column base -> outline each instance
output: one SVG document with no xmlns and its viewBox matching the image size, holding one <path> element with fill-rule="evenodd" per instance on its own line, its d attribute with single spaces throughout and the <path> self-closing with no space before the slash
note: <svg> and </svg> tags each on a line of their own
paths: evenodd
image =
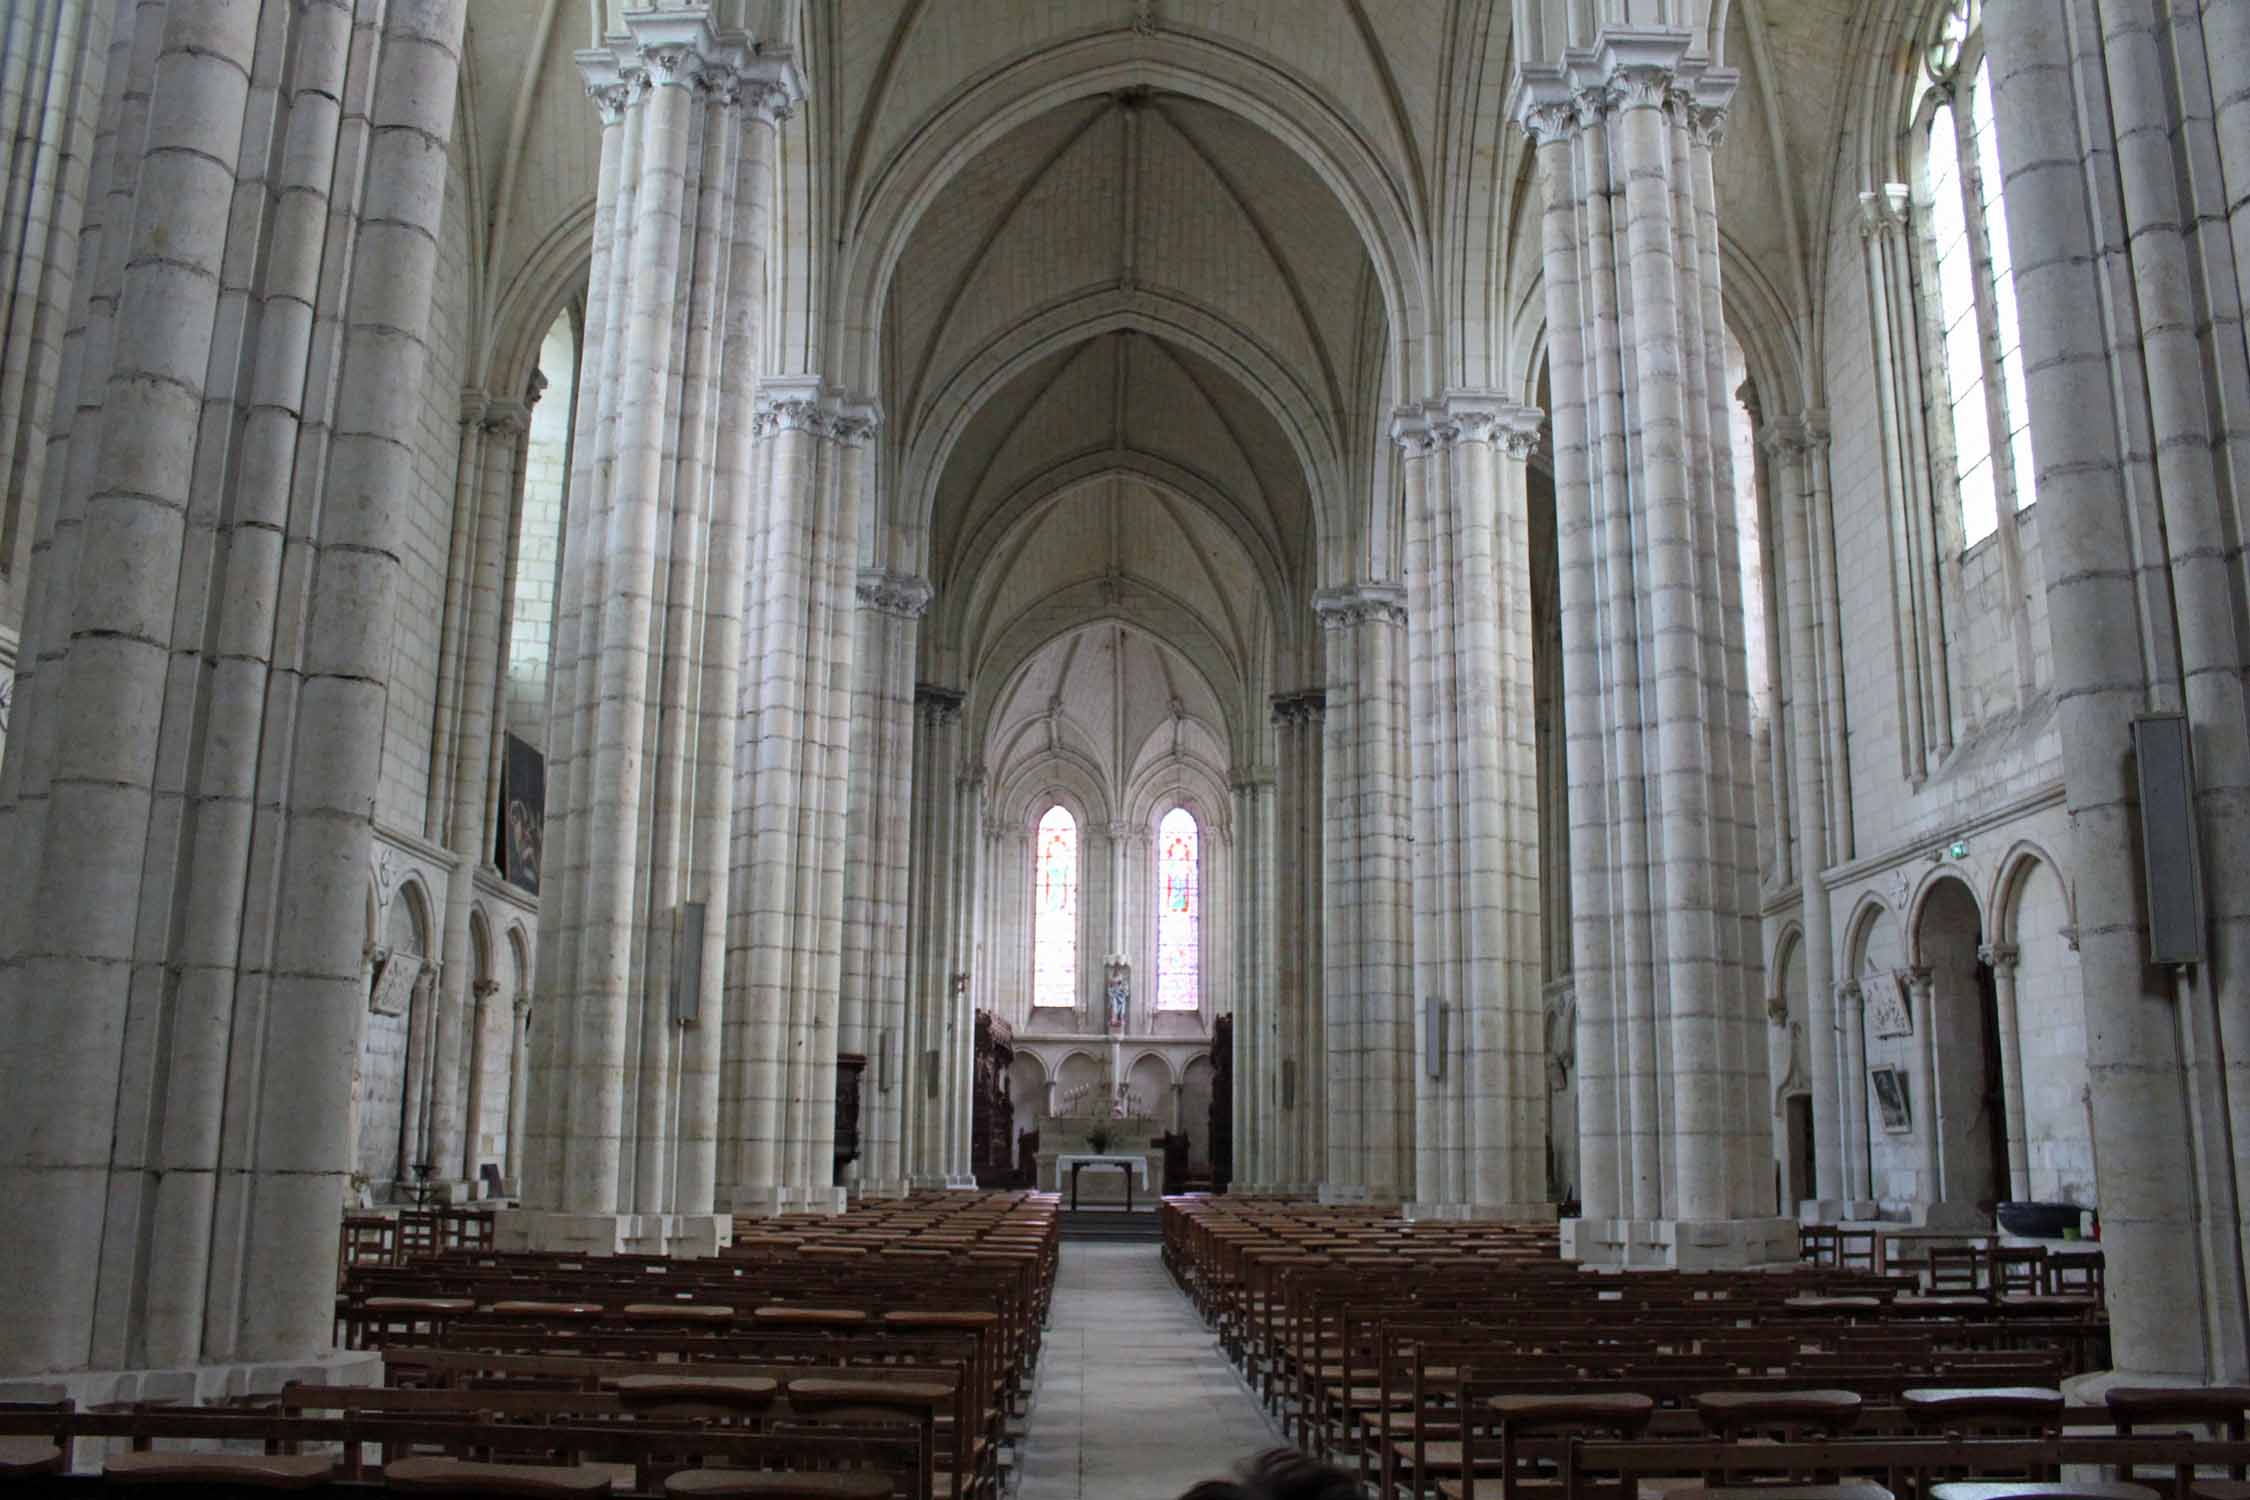
<svg viewBox="0 0 2250 1500">
<path fill-rule="evenodd" d="M 595 1255 L 664 1255 L 683 1259 L 712 1257 L 733 1243 L 733 1214 L 585 1214 L 518 1209 L 495 1213 L 495 1245 L 496 1249 Z"/>
<path fill-rule="evenodd" d="M 1872 1200 L 1830 1199 L 1811 1199 L 1800 1202 L 1798 1220 L 1801 1225 L 1830 1224 L 1877 1220 L 1880 1216 L 1880 1206 Z"/>
<path fill-rule="evenodd" d="M 978 1191 L 978 1185 L 973 1174 L 950 1174 L 944 1179 L 943 1187 L 949 1191 Z"/>
<path fill-rule="evenodd" d="M 81 1411 L 100 1403 L 164 1401 L 179 1405 L 205 1405 L 245 1395 L 278 1393 L 288 1382 L 351 1386 L 379 1386 L 383 1378 L 380 1351 L 336 1351 L 302 1360 L 203 1365 L 165 1369 L 82 1371 L 0 1379 L 0 1402 L 47 1402 L 71 1398 Z"/>
<path fill-rule="evenodd" d="M 856 1196 L 863 1200 L 885 1200 L 906 1198 L 912 1191 L 911 1179 L 903 1178 L 887 1181 L 867 1181 L 855 1185 Z"/>
<path fill-rule="evenodd" d="M 1561 1221 L 1561 1258 L 1603 1268 L 1738 1269 L 1761 1265 L 1798 1262 L 1798 1224 L 1783 1217 L 1702 1221 L 1579 1218 Z"/>
<path fill-rule="evenodd" d="M 1550 1201 L 1512 1203 L 1451 1203 L 1411 1202 L 1404 1206 L 1403 1217 L 1409 1221 L 1508 1222 L 1538 1224 L 1556 1223 L 1558 1213 L 1557 1206 Z"/>
<path fill-rule="evenodd" d="M 791 1213 L 841 1214 L 849 1208 L 848 1189 L 838 1186 L 814 1187 L 779 1185 L 764 1187 L 742 1187 L 734 1190 L 731 1200 L 732 1211 L 740 1215 L 768 1217 Z"/>
<path fill-rule="evenodd" d="M 1322 1205 L 1364 1204 L 1371 1201 L 1370 1192 L 1365 1184 L 1346 1184 L 1324 1183 L 1318 1186 L 1318 1202 Z"/>
</svg>

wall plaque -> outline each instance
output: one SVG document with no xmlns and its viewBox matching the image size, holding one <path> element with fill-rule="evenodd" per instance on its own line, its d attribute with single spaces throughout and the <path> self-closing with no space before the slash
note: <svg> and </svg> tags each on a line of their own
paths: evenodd
<svg viewBox="0 0 2250 1500">
<path fill-rule="evenodd" d="M 1895 971 L 1889 974 L 1870 974 L 1864 984 L 1867 1000 L 1867 1018 L 1871 1029 L 1878 1038 L 1908 1037 L 1914 1032 L 1906 975 Z"/>
<path fill-rule="evenodd" d="M 386 959 L 375 975 L 370 994 L 370 1008 L 374 1013 L 387 1016 L 404 1015 L 409 1007 L 413 987 L 420 974 L 422 963 L 420 959 L 411 955 L 399 954 Z"/>
</svg>

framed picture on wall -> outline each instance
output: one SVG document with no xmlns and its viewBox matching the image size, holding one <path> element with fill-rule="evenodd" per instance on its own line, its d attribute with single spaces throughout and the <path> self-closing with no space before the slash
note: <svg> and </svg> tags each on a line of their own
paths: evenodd
<svg viewBox="0 0 2250 1500">
<path fill-rule="evenodd" d="M 1878 1066 L 1870 1070 L 1870 1080 L 1885 1131 L 1894 1134 L 1911 1132 L 1912 1127 L 1911 1106 L 1908 1077 L 1899 1069 L 1891 1066 Z"/>
</svg>

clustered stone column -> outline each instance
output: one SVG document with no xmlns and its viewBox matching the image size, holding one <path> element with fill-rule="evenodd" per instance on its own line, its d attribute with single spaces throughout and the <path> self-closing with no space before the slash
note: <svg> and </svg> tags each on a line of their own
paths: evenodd
<svg viewBox="0 0 2250 1500">
<path fill-rule="evenodd" d="M 102 1371 L 300 1360 L 329 1348 L 333 1289 L 303 1268 L 333 1262 L 351 1153 L 350 1083 L 363 1015 L 366 892 L 408 491 L 414 488 L 421 392 L 464 18 L 461 0 L 390 6 L 375 20 L 344 7 L 280 8 L 178 0 L 117 10 L 50 456 L 40 497 L 16 725 L 0 790 L 0 887 L 13 893 L 0 934 L 0 976 L 11 1040 L 0 1056 L 1 1317 L 0 1371 Z"/>
<path fill-rule="evenodd" d="M 50 449 L 51 422 L 66 415 L 56 407 L 73 286 L 80 281 L 80 249 L 93 250 L 100 237 L 81 243 L 92 159 L 117 6 L 105 0 L 45 0 L 11 5 L 0 22 L 0 187 L 10 211 L 0 218 L 0 264 L 11 272 L 0 284 L 0 455 L 11 455 L 11 467 L 0 473 L 0 614 L 7 614 L 10 591 L 27 571 Z"/>
<path fill-rule="evenodd" d="M 2249 1376 L 2244 1265 L 2250 1257 L 2250 1142 L 2228 1126 L 2250 1110 L 2250 711 L 2244 696 L 2250 656 L 2237 605 L 2245 579 L 2232 519 L 2242 508 L 2243 310 L 2250 274 L 2250 18 L 2240 6 L 2164 7 L 2151 0 L 1989 0 L 1984 23 L 2022 339 L 2066 797 L 2074 837 L 2073 880 L 2096 1170 L 2115 1364 L 2123 1372 L 2189 1382 L 2238 1382 Z M 2150 964 L 2131 721 L 2153 711 L 2185 714 L 2194 747 L 2194 804 L 2208 922 L 2208 963 L 2179 967 Z"/>
<path fill-rule="evenodd" d="M 478 982 L 470 930 L 477 869 L 492 864 L 495 778 L 504 727 L 501 699 L 506 564 L 521 507 L 531 402 L 496 400 L 472 392 L 464 397 L 461 451 L 455 501 L 456 527 L 449 572 L 457 576 L 458 587 L 449 587 L 440 656 L 438 705 L 426 834 L 453 851 L 456 863 L 447 887 L 432 1075 L 435 1101 L 430 1156 L 440 1178 L 472 1182 L 477 1171 L 474 1138 L 482 1089 L 472 1061 L 482 1035 L 470 987 Z"/>
<path fill-rule="evenodd" d="M 1396 1202 L 1412 1186 L 1414 1126 L 1413 1041 L 1406 729 L 1405 591 L 1396 584 L 1366 583 L 1319 593 L 1314 603 L 1326 635 L 1322 924 L 1325 1066 L 1325 1169 L 1317 1174 L 1324 1194 Z"/>
<path fill-rule="evenodd" d="M 1314 1192 L 1326 1165 L 1326 1011 L 1323 999 L 1325 974 L 1321 952 L 1324 807 L 1323 784 L 1325 693 L 1312 689 L 1274 695 L 1271 701 L 1278 786 L 1274 851 L 1276 974 L 1275 1144 L 1271 1157 L 1274 1189 L 1307 1194 Z"/>
<path fill-rule="evenodd" d="M 1824 547 L 1828 506 L 1824 482 L 1828 433 L 1819 413 L 1771 423 L 1763 439 L 1772 458 L 1773 508 L 1781 523 L 1779 586 L 1784 593 L 1788 695 L 1790 796 L 1798 851 L 1796 871 L 1803 915 L 1807 1038 L 1814 1135 L 1814 1211 L 1821 1218 L 1864 1209 L 1850 1190 L 1845 1165 L 1844 1037 L 1837 1017 L 1833 926 L 1825 871 L 1831 863 L 1826 655 L 1829 616 L 1817 582 L 1833 575 Z"/>
<path fill-rule="evenodd" d="M 1566 680 L 1584 1217 L 1566 1226 L 1566 1250 L 1591 1263 L 1711 1265 L 1794 1258 L 1794 1228 L 1772 1216 L 1751 745 L 1724 364 L 1712 147 L 1734 77 L 1689 57 L 1685 30 L 1611 27 L 1555 65 L 1524 67 L 1524 124 L 1537 145 L 1541 173 Z"/>
<path fill-rule="evenodd" d="M 1269 1190 L 1276 1184 L 1283 1116 L 1279 1107 L 1279 1059 L 1282 1048 L 1282 1017 L 1276 983 L 1279 953 L 1276 943 L 1276 885 L 1284 878 L 1278 860 L 1277 814 L 1279 788 L 1271 775 L 1250 774 L 1236 778 L 1231 786 L 1232 822 L 1228 873 L 1233 876 L 1233 1013 L 1235 1017 L 1232 1116 L 1234 1127 L 1233 1183 L 1246 1190 Z"/>
<path fill-rule="evenodd" d="M 1394 414 L 1391 433 L 1403 450 L 1408 559 L 1413 803 L 1416 1213 L 1533 1219 L 1546 1216 L 1546 1083 L 1539 919 L 1538 798 L 1530 629 L 1529 523 L 1523 465 L 1542 425 L 1542 414 L 1487 391 L 1458 391 Z"/>
<path fill-rule="evenodd" d="M 858 521 L 877 410 L 871 403 L 830 390 L 815 376 L 767 380 L 759 413 L 765 501 L 746 648 L 757 672 L 743 683 L 738 725 L 734 844 L 735 898 L 728 935 L 729 1070 L 738 1122 L 727 1138 L 738 1143 L 726 1201 L 738 1210 L 774 1211 L 801 1206 L 841 1209 L 845 1191 L 834 1183 L 834 1107 L 844 924 L 844 856 L 852 722 Z"/>
<path fill-rule="evenodd" d="M 731 1218 L 716 1212 L 719 1046 L 737 1000 L 725 983 L 738 711 L 753 476 L 749 384 L 762 350 L 777 122 L 797 95 L 793 65 L 743 34 L 715 32 L 702 8 L 628 15 L 625 36 L 578 59 L 602 117 L 602 149 L 565 552 L 556 621 L 538 989 L 544 1003 L 537 1030 L 524 1213 L 502 1223 L 502 1243 L 558 1248 L 708 1251 L 731 1237 Z"/>
<path fill-rule="evenodd" d="M 915 664 L 918 621 L 931 599 L 930 585 L 918 576 L 863 569 L 857 577 L 858 629 L 852 727 L 852 786 L 847 843 L 856 856 L 846 871 L 843 987 L 838 1047 L 870 1059 L 862 1097 L 861 1159 L 857 1182 L 864 1193 L 895 1196 L 907 1188 L 901 1115 L 908 962 L 909 862 L 915 786 Z"/>
<path fill-rule="evenodd" d="M 962 693 L 922 683 L 915 688 L 914 784 L 910 940 L 912 944 L 906 1034 L 907 1061 L 900 1074 L 907 1088 L 905 1162 L 915 1187 L 943 1187 L 967 1166 L 955 1153 L 947 1090 L 958 1072 L 953 1060 L 964 1042 L 974 1048 L 966 985 L 967 956 L 960 946 L 970 889 L 956 882 L 959 873 L 972 867 L 981 830 L 974 806 L 964 808 L 960 795 Z"/>
</svg>

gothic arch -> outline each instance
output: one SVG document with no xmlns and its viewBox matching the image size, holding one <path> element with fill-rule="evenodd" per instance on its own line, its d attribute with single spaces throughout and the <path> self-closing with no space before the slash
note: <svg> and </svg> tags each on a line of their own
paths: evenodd
<svg viewBox="0 0 2250 1500">
<path fill-rule="evenodd" d="M 1896 913 L 1877 895 L 1870 891 L 1861 895 L 1843 926 L 1845 937 L 1843 946 L 1846 962 L 1840 973 L 1840 978 L 1851 979 L 1864 972 L 1868 964 L 1868 946 L 1880 922 L 1886 918 L 1896 919 Z"/>
<path fill-rule="evenodd" d="M 1989 942 L 1992 929 L 1990 913 L 1973 884 L 1963 872 L 1949 867 L 1938 867 L 1925 874 L 1908 901 L 1904 926 L 1905 951 L 1910 966 L 1923 963 L 1923 931 L 1929 902 L 1939 887 L 1950 882 L 1959 886 L 1976 915 L 1980 931 Z"/>
<path fill-rule="evenodd" d="M 1998 944 L 2017 944 L 2020 940 L 2018 907 L 2025 884 L 2037 868 L 2043 865 L 2056 876 L 2066 908 L 2075 923 L 2075 891 L 2064 875 L 2064 868 L 2043 846 L 2032 840 L 2019 838 L 2009 849 L 2001 860 L 1984 909 L 1990 915 L 1987 941 Z"/>
<path fill-rule="evenodd" d="M 1143 1062 L 1153 1061 L 1164 1071 L 1169 1086 L 1176 1087 L 1182 1082 L 1183 1072 L 1166 1053 L 1154 1048 L 1145 1048 L 1136 1054 L 1126 1068 L 1127 1078 L 1139 1069 Z"/>
</svg>

